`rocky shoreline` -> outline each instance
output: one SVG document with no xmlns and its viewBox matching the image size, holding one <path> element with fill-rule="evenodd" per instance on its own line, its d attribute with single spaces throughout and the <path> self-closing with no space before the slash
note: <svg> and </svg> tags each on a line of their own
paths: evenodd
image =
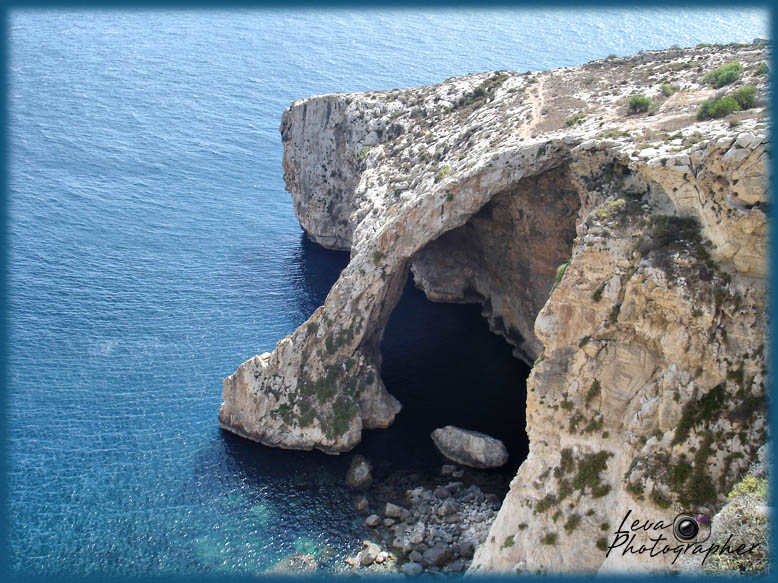
<svg viewBox="0 0 778 583">
<path fill-rule="evenodd" d="M 501 500 L 507 490 L 508 474 L 476 470 L 448 464 L 441 466 L 439 473 L 397 472 L 373 483 L 369 488 L 355 493 L 354 506 L 364 517 L 365 539 L 360 550 L 356 555 L 346 558 L 341 568 L 343 573 L 386 574 L 399 572 L 406 575 L 463 573 L 470 566 L 475 550 L 486 538 L 490 527 L 499 509 Z"/>
</svg>

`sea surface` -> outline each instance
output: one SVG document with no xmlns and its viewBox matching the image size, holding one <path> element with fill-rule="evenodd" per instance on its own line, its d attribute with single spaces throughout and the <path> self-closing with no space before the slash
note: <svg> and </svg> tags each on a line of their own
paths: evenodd
<svg viewBox="0 0 778 583">
<path fill-rule="evenodd" d="M 62 575 L 261 574 L 292 553 L 312 554 L 329 570 L 357 548 L 362 526 L 343 481 L 350 457 L 268 449 L 221 431 L 216 424 L 222 379 L 249 357 L 268 350 L 305 320 L 321 302 L 348 258 L 305 241 L 282 181 L 279 117 L 291 101 L 318 93 L 400 88 L 440 82 L 450 76 L 495 69 L 538 70 L 574 65 L 605 56 L 708 42 L 748 41 L 769 35 L 765 11 L 717 8 L 713 10 L 381 10 L 12 11 L 9 22 L 10 257 L 9 510 L 10 567 L 17 573 Z M 523 412 L 525 366 L 513 358 L 503 340 L 490 334 L 477 306 L 431 304 L 410 284 L 387 330 L 383 377 L 405 406 L 393 429 L 368 432 L 357 450 L 374 460 L 378 473 L 407 468 L 434 471 L 442 462 L 428 438 L 432 428 L 449 423 L 488 430 L 510 444 L 512 473 L 526 453 Z"/>
</svg>

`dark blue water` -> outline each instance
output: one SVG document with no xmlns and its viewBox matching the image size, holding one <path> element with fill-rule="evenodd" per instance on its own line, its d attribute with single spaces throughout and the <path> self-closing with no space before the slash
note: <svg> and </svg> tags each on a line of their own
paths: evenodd
<svg viewBox="0 0 778 583">
<path fill-rule="evenodd" d="M 348 458 L 266 449 L 220 431 L 216 423 L 222 379 L 253 354 L 270 350 L 318 306 L 346 259 L 304 241 L 282 181 L 279 115 L 292 100 L 316 93 L 395 88 L 435 83 L 453 75 L 495 69 L 546 69 L 644 49 L 709 42 L 747 41 L 768 35 L 765 12 L 718 9 L 714 12 L 674 11 L 434 11 L 291 11 L 223 12 L 15 11 L 10 18 L 10 327 L 9 462 L 11 567 L 17 572 L 58 574 L 260 573 L 292 553 L 314 553 L 328 569 L 357 543 L 360 518 L 349 511 L 350 494 L 341 486 Z M 386 333 L 384 378 L 407 407 L 392 430 L 368 432 L 361 447 L 380 467 L 425 467 L 438 462 L 428 440 L 429 427 L 451 422 L 489 430 L 515 444 L 513 465 L 521 459 L 523 370 L 500 339 L 489 335 L 476 307 L 431 305 L 410 288 Z M 416 451 L 402 444 L 423 443 Z"/>
</svg>

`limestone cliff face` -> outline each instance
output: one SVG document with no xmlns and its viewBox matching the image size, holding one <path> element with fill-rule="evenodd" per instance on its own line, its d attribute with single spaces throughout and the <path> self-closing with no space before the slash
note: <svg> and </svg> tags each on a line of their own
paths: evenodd
<svg viewBox="0 0 778 583">
<path fill-rule="evenodd" d="M 401 407 L 380 382 L 380 339 L 409 273 L 433 301 L 480 302 L 493 330 L 514 346 L 516 356 L 534 363 L 527 387 L 527 430 L 531 448 L 473 565 L 473 570 L 616 570 L 666 567 L 671 558 L 624 557 L 603 552 L 625 512 L 669 522 L 681 508 L 713 513 L 764 439 L 767 158 L 765 80 L 756 67 L 768 58 L 763 46 L 736 46 L 655 52 L 543 73 L 490 73 L 450 79 L 436 86 L 400 91 L 318 96 L 293 103 L 282 117 L 285 179 L 301 223 L 311 238 L 326 246 L 351 250 L 351 259 L 321 307 L 272 352 L 252 358 L 225 380 L 219 419 L 222 427 L 272 446 L 342 452 L 358 444 L 362 428 L 388 427 Z M 704 73 L 733 60 L 743 64 L 742 78 L 730 87 L 757 85 L 758 105 L 722 120 L 696 121 L 698 105 L 717 93 L 702 84 Z M 625 102 L 636 93 L 652 98 L 651 111 L 629 116 Z"/>
</svg>

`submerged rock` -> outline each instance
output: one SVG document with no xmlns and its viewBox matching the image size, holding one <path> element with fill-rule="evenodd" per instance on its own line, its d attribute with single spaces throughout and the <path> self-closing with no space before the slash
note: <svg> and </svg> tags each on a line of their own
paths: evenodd
<svg viewBox="0 0 778 583">
<path fill-rule="evenodd" d="M 408 576 L 417 576 L 421 574 L 424 569 L 422 565 L 418 563 L 414 562 L 410 562 L 405 564 L 400 567 L 400 571 L 404 574 Z"/>
<path fill-rule="evenodd" d="M 372 466 L 368 460 L 361 455 L 355 455 L 352 461 L 347 474 L 346 481 L 349 486 L 354 489 L 367 489 L 372 483 Z"/>
<path fill-rule="evenodd" d="M 374 562 L 381 552 L 380 548 L 376 543 L 368 542 L 365 547 L 358 555 L 358 560 L 360 565 L 365 566 L 371 565 Z"/>
<path fill-rule="evenodd" d="M 482 433 L 447 425 L 432 432 L 432 438 L 438 450 L 447 458 L 460 464 L 479 469 L 494 468 L 504 465 L 508 460 L 508 452 L 504 444 L 499 440 Z"/>
</svg>

